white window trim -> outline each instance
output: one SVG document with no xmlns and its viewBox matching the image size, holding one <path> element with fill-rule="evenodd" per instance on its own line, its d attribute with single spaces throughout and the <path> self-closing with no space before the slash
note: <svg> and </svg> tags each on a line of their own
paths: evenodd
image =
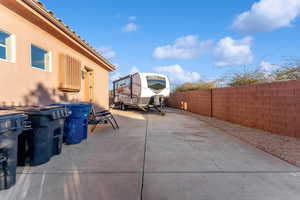
<svg viewBox="0 0 300 200">
<path fill-rule="evenodd" d="M 49 59 L 48 64 L 49 65 L 47 71 L 48 72 L 52 72 L 52 66 L 53 62 L 52 58 L 53 60 L 52 52 L 50 51 L 48 51 L 48 55 Z"/>
<path fill-rule="evenodd" d="M 17 49 L 16 40 L 16 35 L 12 34 L 10 37 L 12 38 L 11 45 L 12 50 L 10 51 L 12 51 L 11 54 L 11 61 L 12 63 L 16 63 L 16 53 Z"/>
<path fill-rule="evenodd" d="M 40 46 L 33 43 L 32 42 L 29 46 L 29 50 L 30 62 L 31 69 L 42 70 L 40 71 L 47 72 L 52 72 L 52 52 L 44 48 L 43 48 Z M 38 68 L 32 65 L 32 51 L 31 47 L 32 45 L 37 47 L 47 52 L 49 56 L 49 65 L 48 67 L 44 69 Z"/>
<path fill-rule="evenodd" d="M 11 58 L 9 59 L 5 58 L 7 59 L 0 58 L 1 61 L 12 63 L 16 63 L 16 38 L 15 34 L 12 34 L 8 32 L 3 30 L 4 29 L 0 29 L 0 31 L 5 33 L 8 34 L 10 39 L 11 39 L 11 44 L 10 42 L 11 49 L 10 56 Z M 1 44 L 0 45 L 0 46 L 6 48 L 6 49 L 8 48 L 7 45 Z"/>
<path fill-rule="evenodd" d="M 0 58 L 0 62 L 1 61 L 9 63 L 10 61 L 6 59 Z"/>
</svg>

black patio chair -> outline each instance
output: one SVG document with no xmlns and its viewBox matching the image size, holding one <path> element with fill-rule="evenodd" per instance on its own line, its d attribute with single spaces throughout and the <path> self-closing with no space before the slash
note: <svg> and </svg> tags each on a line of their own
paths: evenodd
<svg viewBox="0 0 300 200">
<path fill-rule="evenodd" d="M 119 126 L 117 122 L 111 112 L 107 111 L 109 110 L 96 111 L 93 105 L 91 106 L 91 110 L 89 118 L 89 125 L 93 125 L 91 132 L 93 132 L 99 123 L 100 124 L 105 124 L 110 123 L 113 129 L 119 129 Z"/>
</svg>

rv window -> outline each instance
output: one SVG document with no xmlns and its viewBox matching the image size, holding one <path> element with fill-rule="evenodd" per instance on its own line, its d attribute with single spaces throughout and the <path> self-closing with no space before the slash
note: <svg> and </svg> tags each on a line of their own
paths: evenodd
<svg viewBox="0 0 300 200">
<path fill-rule="evenodd" d="M 159 90 L 166 88 L 166 81 L 164 77 L 156 76 L 147 76 L 147 81 L 148 87 L 152 89 Z"/>
<path fill-rule="evenodd" d="M 128 87 L 130 84 L 130 79 L 126 79 L 122 80 L 116 83 L 116 88 L 121 88 Z"/>
</svg>

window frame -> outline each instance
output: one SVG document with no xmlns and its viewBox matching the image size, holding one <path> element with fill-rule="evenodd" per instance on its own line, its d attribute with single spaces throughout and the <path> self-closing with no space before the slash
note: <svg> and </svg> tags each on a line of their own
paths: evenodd
<svg viewBox="0 0 300 200">
<path fill-rule="evenodd" d="M 3 61 L 9 62 L 10 61 L 6 58 L 1 58 L 0 56 L 0 60 Z M 0 47 L 6 48 L 5 49 L 6 52 L 7 45 L 0 44 Z M 6 57 L 7 57 L 6 53 L 5 56 Z M 1 32 L 2 32 L 2 31 L 1 30 Z"/>
<path fill-rule="evenodd" d="M 40 70 L 46 72 L 52 72 L 52 52 L 40 46 L 33 43 L 32 42 L 29 46 L 29 50 L 30 54 L 29 53 L 30 61 L 30 65 L 32 69 L 35 69 Z M 45 54 L 48 54 L 48 65 L 50 66 L 45 66 L 45 68 L 44 69 L 33 66 L 32 59 L 32 46 L 34 46 L 48 53 Z"/>
<path fill-rule="evenodd" d="M 6 48 L 8 46 L 0 43 L 0 47 L 1 46 Z M 0 31 L 0 32 L 4 32 L 2 31 Z"/>
<path fill-rule="evenodd" d="M 13 34 L 9 32 L 2 29 L 0 29 L 0 32 L 2 32 L 8 35 L 8 38 L 10 38 L 10 43 L 8 44 L 0 44 L 1 47 L 5 48 L 5 53 L 6 51 L 5 58 L 0 58 L 0 61 L 3 61 L 9 63 L 16 63 L 16 38 L 15 34 Z M 10 51 L 8 55 L 7 53 L 7 49 L 10 48 Z"/>
</svg>

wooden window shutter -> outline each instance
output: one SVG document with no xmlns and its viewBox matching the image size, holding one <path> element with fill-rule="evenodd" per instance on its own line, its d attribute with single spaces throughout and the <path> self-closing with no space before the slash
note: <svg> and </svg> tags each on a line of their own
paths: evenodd
<svg viewBox="0 0 300 200">
<path fill-rule="evenodd" d="M 81 87 L 81 61 L 75 58 L 65 54 L 61 54 L 60 57 L 60 78 L 59 89 L 63 91 L 70 92 L 79 92 Z"/>
</svg>

